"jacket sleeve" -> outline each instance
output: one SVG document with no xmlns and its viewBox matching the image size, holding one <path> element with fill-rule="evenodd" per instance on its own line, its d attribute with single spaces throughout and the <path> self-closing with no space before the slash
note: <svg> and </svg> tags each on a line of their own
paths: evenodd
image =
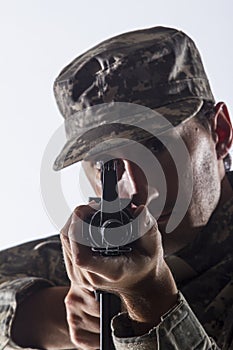
<svg viewBox="0 0 233 350">
<path fill-rule="evenodd" d="M 25 299 L 42 288 L 49 287 L 57 285 L 61 286 L 68 285 L 68 281 L 63 262 L 61 248 L 58 236 L 53 236 L 46 239 L 26 243 L 0 252 L 0 350 L 21 349 L 11 340 L 11 328 L 17 306 Z"/>
<path fill-rule="evenodd" d="M 124 350 L 128 349 L 133 350 L 163 350 L 167 349 L 182 350 L 186 349 L 193 350 L 215 350 L 219 349 L 215 342 L 207 335 L 204 329 L 195 316 L 182 294 L 180 292 L 178 304 L 162 317 L 159 325 L 150 330 L 147 334 L 140 336 L 134 335 L 133 332 L 132 322 L 125 313 L 120 314 L 114 318 L 112 322 L 113 338 L 116 350 Z"/>
</svg>

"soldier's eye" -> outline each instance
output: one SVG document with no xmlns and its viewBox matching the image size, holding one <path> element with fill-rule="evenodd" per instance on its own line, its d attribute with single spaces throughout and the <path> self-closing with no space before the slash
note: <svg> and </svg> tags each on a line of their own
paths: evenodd
<svg viewBox="0 0 233 350">
<path fill-rule="evenodd" d="M 116 161 L 116 166 L 121 168 L 123 167 L 124 169 L 124 164 L 122 160 L 122 159 L 115 158 L 108 156 L 104 157 L 101 157 L 101 160 L 97 159 L 93 162 L 95 169 L 97 169 L 99 171 L 101 170 L 105 163 L 106 165 L 109 161 L 114 160 L 115 163 Z"/>
<path fill-rule="evenodd" d="M 94 166 L 96 170 L 97 169 L 99 172 L 101 170 L 102 164 L 103 162 L 98 160 L 94 162 Z"/>
<path fill-rule="evenodd" d="M 109 161 L 113 159 L 113 157 L 111 155 L 107 154 L 102 154 L 102 155 L 97 158 L 97 157 L 93 160 L 93 164 L 95 168 L 96 169 L 100 171 L 103 165 Z"/>
</svg>

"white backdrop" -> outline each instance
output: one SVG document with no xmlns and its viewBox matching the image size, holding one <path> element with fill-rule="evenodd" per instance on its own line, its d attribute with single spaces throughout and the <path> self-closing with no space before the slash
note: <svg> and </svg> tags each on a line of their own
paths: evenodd
<svg viewBox="0 0 233 350">
<path fill-rule="evenodd" d="M 65 65 L 82 52 L 108 37 L 130 30 L 159 25 L 173 26 L 187 32 L 196 42 L 201 52 L 211 83 L 213 91 L 217 100 L 225 100 L 233 114 L 232 77 L 233 47 L 232 43 L 233 23 L 232 16 L 233 6 L 231 0 L 214 0 L 210 1 L 192 0 L 188 1 L 182 0 L 145 1 L 126 0 L 110 1 L 46 0 L 0 0 L 1 49 L 0 60 L 1 132 L 0 142 L 1 156 L 0 189 L 1 230 L 0 249 L 28 240 L 56 233 L 56 228 L 52 224 L 43 207 L 40 192 L 40 174 L 41 162 L 46 146 L 55 130 L 62 124 L 62 119 L 56 107 L 52 91 L 52 86 L 54 79 Z M 78 192 L 78 177 L 72 183 L 70 176 L 67 184 L 65 172 L 62 181 L 71 208 L 84 200 Z"/>
</svg>

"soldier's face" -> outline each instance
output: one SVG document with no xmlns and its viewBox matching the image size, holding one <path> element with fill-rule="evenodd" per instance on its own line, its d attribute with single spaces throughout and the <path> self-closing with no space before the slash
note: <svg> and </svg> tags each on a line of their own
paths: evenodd
<svg viewBox="0 0 233 350">
<path fill-rule="evenodd" d="M 150 156 L 144 152 L 140 153 L 140 147 L 136 150 L 135 145 L 130 147 L 112 151 L 109 157 L 118 159 L 119 195 L 122 197 L 131 197 L 133 205 L 147 204 L 151 213 L 157 220 L 160 231 L 162 235 L 165 253 L 170 254 L 180 249 L 192 240 L 197 232 L 206 224 L 217 205 L 220 197 L 222 174 L 219 170 L 219 162 L 216 155 L 215 144 L 210 133 L 206 130 L 194 119 L 175 128 L 169 135 L 168 148 L 174 150 L 176 149 L 177 137 L 181 137 L 187 149 L 189 157 L 184 156 L 180 159 L 175 157 L 154 138 L 146 142 L 143 146 L 148 148 L 152 152 Z M 91 162 L 83 162 L 83 166 L 88 178 L 96 192 L 97 196 L 101 196 L 100 172 L 98 162 L 101 158 L 97 158 Z M 178 221 L 171 233 L 166 233 L 167 224 L 172 215 L 174 222 Z M 163 176 L 156 171 L 153 162 L 159 165 L 158 169 L 161 168 Z M 174 210 L 178 194 L 181 199 L 179 206 Z M 163 186 L 163 179 L 165 179 L 166 187 Z M 188 175 L 191 174 L 191 183 Z M 175 164 L 177 159 L 180 164 Z M 185 209 L 182 205 L 187 205 Z"/>
</svg>

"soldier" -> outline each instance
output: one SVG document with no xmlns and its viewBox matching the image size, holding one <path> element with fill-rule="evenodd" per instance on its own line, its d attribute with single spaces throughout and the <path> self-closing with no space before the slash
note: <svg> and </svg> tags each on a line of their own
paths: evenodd
<svg viewBox="0 0 233 350">
<path fill-rule="evenodd" d="M 59 109 L 64 117 L 68 141 L 54 163 L 55 171 L 80 161 L 97 195 L 101 197 L 100 166 L 106 159 L 117 159 L 118 165 L 119 195 L 131 198 L 130 210 L 133 216 L 139 218 L 137 239 L 133 238 L 130 244 L 132 251 L 115 257 L 96 255 L 84 241 L 81 235 L 83 221 L 94 211 L 95 205 L 77 206 L 60 233 L 65 265 L 63 264 L 60 244 L 56 236 L 43 240 L 28 243 L 1 253 L 1 341 L 2 349 L 30 348 L 47 349 L 99 349 L 99 308 L 93 293 L 97 288 L 118 294 L 123 302 L 125 311 L 114 318 L 112 322 L 114 344 L 116 349 L 232 349 L 232 243 L 233 179 L 230 170 L 229 150 L 232 143 L 232 128 L 228 111 L 224 103 L 215 103 L 197 48 L 191 39 L 183 32 L 170 28 L 156 27 L 149 29 L 131 32 L 107 40 L 81 55 L 65 68 L 55 81 L 54 90 Z M 159 168 L 163 172 L 166 185 L 165 197 L 162 178 L 159 174 Z"/>
</svg>

